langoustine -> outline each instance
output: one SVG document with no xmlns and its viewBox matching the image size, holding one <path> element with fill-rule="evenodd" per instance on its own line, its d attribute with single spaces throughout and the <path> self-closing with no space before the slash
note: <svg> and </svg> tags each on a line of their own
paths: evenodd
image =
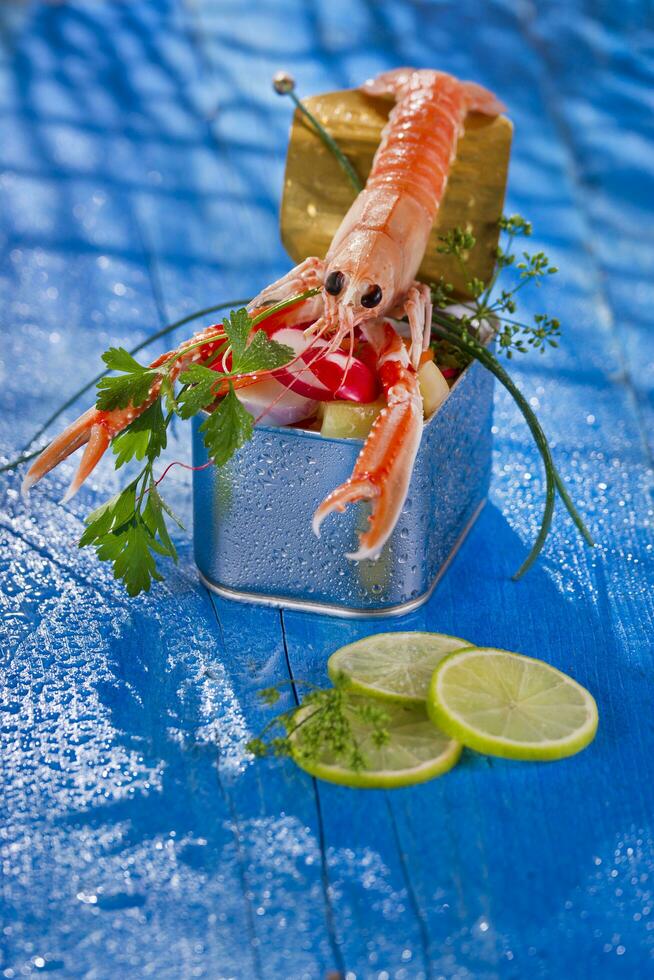
<svg viewBox="0 0 654 980">
<path fill-rule="evenodd" d="M 311 256 L 260 293 L 249 306 L 250 311 L 283 301 L 301 291 L 317 288 L 320 294 L 286 313 L 286 324 L 310 320 L 306 348 L 316 347 L 314 361 L 345 348 L 350 363 L 356 339 L 363 337 L 376 353 L 379 379 L 387 402 L 367 437 L 351 477 L 328 495 L 315 512 L 313 527 L 317 535 L 326 516 L 360 499 L 372 503 L 368 529 L 360 536 L 360 548 L 347 556 L 356 560 L 377 558 L 395 526 L 405 501 L 422 431 L 422 404 L 416 371 L 430 340 L 432 308 L 429 288 L 415 279 L 444 191 L 468 110 L 497 115 L 504 107 L 484 88 L 441 72 L 406 68 L 384 73 L 361 87 L 369 95 L 391 95 L 396 98 L 365 186 L 344 217 L 324 260 Z M 158 394 L 155 383 L 143 405 L 107 412 L 89 409 L 46 448 L 29 470 L 23 484 L 25 491 L 80 446 L 87 445 L 81 464 L 64 499 L 69 499 L 81 486 L 116 435 L 151 404 Z M 192 362 L 207 363 L 226 339 L 219 326 L 209 328 L 152 363 L 152 367 L 174 357 L 174 379 Z M 387 317 L 407 317 L 410 337 L 408 350 Z"/>
<path fill-rule="evenodd" d="M 407 316 L 410 332 L 409 362 L 385 388 L 389 403 L 376 420 L 356 464 L 353 476 L 330 494 L 318 508 L 314 522 L 316 533 L 327 515 L 355 501 L 368 500 L 372 505 L 369 528 L 361 537 L 361 547 L 350 558 L 377 558 L 394 528 L 408 491 L 408 483 L 399 474 L 411 473 L 420 440 L 423 413 L 416 408 L 419 397 L 415 373 L 430 340 L 432 308 L 429 286 L 415 280 L 444 191 L 468 110 L 495 115 L 504 109 L 492 93 L 473 82 L 462 82 L 443 72 L 402 68 L 382 74 L 362 87 L 369 95 L 392 95 L 396 99 L 365 185 L 345 216 L 323 261 L 311 256 L 257 296 L 253 306 L 278 301 L 302 288 L 322 287 L 325 311 L 314 327 L 316 335 L 331 334 L 336 348 L 358 328 L 366 335 L 372 321 L 388 316 Z"/>
</svg>

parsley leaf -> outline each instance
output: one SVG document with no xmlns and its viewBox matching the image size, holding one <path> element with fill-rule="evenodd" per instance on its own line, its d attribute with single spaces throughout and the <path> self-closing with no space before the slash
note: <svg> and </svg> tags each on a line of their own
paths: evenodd
<svg viewBox="0 0 654 980">
<path fill-rule="evenodd" d="M 127 373 L 138 373 L 146 370 L 128 351 L 121 347 L 111 347 L 102 354 L 102 359 L 109 370 L 121 371 Z"/>
<path fill-rule="evenodd" d="M 161 404 L 159 397 L 152 405 L 136 418 L 119 434 L 112 441 L 112 449 L 117 458 L 115 465 L 117 469 L 132 459 L 143 460 L 146 455 L 150 462 L 154 461 L 167 446 L 167 422 L 163 415 Z"/>
<path fill-rule="evenodd" d="M 225 373 L 213 370 L 200 364 L 191 364 L 179 377 L 184 387 L 177 398 L 176 405 L 179 415 L 186 420 L 210 406 L 221 393 L 221 386 L 226 378 L 277 369 L 290 361 L 294 355 L 292 348 L 269 339 L 263 330 L 257 330 L 249 343 L 247 342 L 252 328 L 252 321 L 243 308 L 232 313 L 229 320 L 224 322 L 224 328 L 231 346 L 231 367 L 229 372 Z"/>
<path fill-rule="evenodd" d="M 190 418 L 211 404 L 217 398 L 217 391 L 224 376 L 217 372 L 198 364 L 193 364 L 187 368 L 179 378 L 183 385 L 187 386 L 179 394 L 177 400 L 179 414 L 181 418 L 186 419 Z"/>
<path fill-rule="evenodd" d="M 171 515 L 179 526 L 179 521 L 163 501 L 154 482 L 152 482 L 148 490 L 146 504 L 141 513 L 142 523 L 151 535 L 150 548 L 163 556 L 171 557 L 177 562 L 177 551 L 171 539 L 165 522 L 164 510 Z"/>
<path fill-rule="evenodd" d="M 291 360 L 294 353 L 291 348 L 269 339 L 262 329 L 257 330 L 248 344 L 253 322 L 244 308 L 231 313 L 229 319 L 224 321 L 223 326 L 231 348 L 232 358 L 230 375 L 249 374 L 258 371 L 273 370 L 282 366 Z"/>
<path fill-rule="evenodd" d="M 246 347 L 249 335 L 252 328 L 252 322 L 245 308 L 230 312 L 229 318 L 223 321 L 223 326 L 232 350 L 233 360 L 238 361 L 242 355 Z"/>
<path fill-rule="evenodd" d="M 79 547 L 95 544 L 107 534 L 124 528 L 134 513 L 136 504 L 136 490 L 138 481 L 135 480 L 111 499 L 89 514 L 85 521 L 86 528 L 79 542 Z"/>
<path fill-rule="evenodd" d="M 97 383 L 98 394 L 95 406 L 102 411 L 125 408 L 130 404 L 136 408 L 147 400 L 152 384 L 160 374 L 159 371 L 142 366 L 123 348 L 110 348 L 101 356 L 108 369 L 123 372 L 117 376 L 104 376 Z"/>
<path fill-rule="evenodd" d="M 177 562 L 177 553 L 166 526 L 164 512 L 172 517 L 181 528 L 179 521 L 162 499 L 152 478 L 150 469 L 146 466 L 145 477 L 139 492 L 140 476 L 112 499 L 90 514 L 86 522 L 87 526 L 79 542 L 79 547 L 93 545 L 100 560 L 112 562 L 114 577 L 123 581 L 129 595 L 134 596 L 143 591 L 149 591 L 152 581 L 161 581 L 162 577 L 157 567 L 155 555 L 169 557 Z"/>
<path fill-rule="evenodd" d="M 251 342 L 244 350 L 237 359 L 233 356 L 232 373 L 241 374 L 248 374 L 260 371 L 274 370 L 288 363 L 294 356 L 293 349 L 268 338 L 263 330 L 258 330 L 254 335 Z"/>
<path fill-rule="evenodd" d="M 241 446 L 252 437 L 254 422 L 252 415 L 243 408 L 234 391 L 233 387 L 230 382 L 228 393 L 200 427 L 200 431 L 205 433 L 204 442 L 210 456 L 217 465 L 222 465 L 228 461 L 236 451 Z"/>
<path fill-rule="evenodd" d="M 111 561 L 113 565 L 114 577 L 123 581 L 127 592 L 132 597 L 143 591 L 149 591 L 153 580 L 161 581 L 162 577 L 157 568 L 152 546 L 152 538 L 146 526 L 142 523 L 135 523 L 122 532 L 105 536 L 95 547 L 100 560 Z"/>
</svg>

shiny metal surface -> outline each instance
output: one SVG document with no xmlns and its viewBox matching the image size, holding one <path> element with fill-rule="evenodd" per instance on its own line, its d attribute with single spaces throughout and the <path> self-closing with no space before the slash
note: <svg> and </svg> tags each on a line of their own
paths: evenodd
<svg viewBox="0 0 654 980">
<path fill-rule="evenodd" d="M 311 531 L 311 515 L 319 502 L 351 473 L 362 441 L 326 439 L 316 433 L 258 425 L 253 438 L 225 467 L 200 470 L 193 474 L 195 560 L 204 581 L 220 592 L 244 600 L 351 616 L 376 614 L 396 615 L 414 608 L 428 598 L 487 495 L 491 461 L 492 377 L 474 363 L 457 382 L 443 406 L 426 425 L 406 503 L 395 531 L 377 561 L 353 562 L 343 556 L 354 547 L 357 529 L 363 529 L 367 516 L 366 505 L 358 505 L 325 521 L 320 540 Z M 208 459 L 199 429 L 202 420 L 193 420 L 193 462 L 198 467 Z"/>
<path fill-rule="evenodd" d="M 321 602 L 312 602 L 305 599 L 299 599 L 235 590 L 210 581 L 200 571 L 199 576 L 202 583 L 211 591 L 223 597 L 237 602 L 254 603 L 275 608 L 298 609 L 302 611 L 335 616 L 345 619 L 359 618 L 363 615 L 370 617 L 387 617 L 405 615 L 417 609 L 428 601 L 478 517 L 486 501 L 484 498 L 479 504 L 457 539 L 450 553 L 433 581 L 425 593 L 407 602 L 378 609 L 369 609 L 364 613 L 359 609 L 353 609 L 347 606 Z"/>
</svg>

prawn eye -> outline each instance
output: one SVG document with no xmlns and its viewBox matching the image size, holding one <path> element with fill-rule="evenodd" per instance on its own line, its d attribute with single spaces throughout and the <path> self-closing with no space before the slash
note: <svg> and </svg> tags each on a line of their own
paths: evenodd
<svg viewBox="0 0 654 980">
<path fill-rule="evenodd" d="M 361 305 L 366 308 L 374 308 L 382 301 L 382 292 L 381 287 L 377 284 L 373 284 L 365 294 L 361 298 Z"/>
<path fill-rule="evenodd" d="M 341 271 L 333 271 L 327 277 L 325 283 L 325 288 L 328 293 L 333 296 L 337 296 L 343 288 L 345 277 Z"/>
</svg>

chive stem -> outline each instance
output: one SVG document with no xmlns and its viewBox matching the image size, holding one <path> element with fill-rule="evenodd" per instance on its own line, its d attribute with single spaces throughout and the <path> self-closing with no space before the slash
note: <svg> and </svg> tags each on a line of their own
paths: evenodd
<svg viewBox="0 0 654 980">
<path fill-rule="evenodd" d="M 56 420 L 83 395 L 95 386 L 99 380 L 109 373 L 108 368 L 96 376 L 75 392 L 62 404 L 48 418 L 37 430 L 26 443 L 20 456 L 10 462 L 0 466 L 0 473 L 10 471 L 39 455 L 44 447 L 28 453 L 27 451 L 51 425 Z M 129 351 L 130 355 L 135 355 L 150 344 L 172 332 L 183 325 L 207 315 L 229 308 L 233 308 L 247 304 L 248 300 L 238 299 L 211 306 L 192 313 L 154 332 Z"/>
<path fill-rule="evenodd" d="M 312 112 L 308 109 L 292 90 L 284 93 L 290 97 L 298 109 L 305 117 L 327 148 L 332 152 L 357 194 L 363 190 L 363 184 L 350 161 L 335 141 Z"/>
</svg>

